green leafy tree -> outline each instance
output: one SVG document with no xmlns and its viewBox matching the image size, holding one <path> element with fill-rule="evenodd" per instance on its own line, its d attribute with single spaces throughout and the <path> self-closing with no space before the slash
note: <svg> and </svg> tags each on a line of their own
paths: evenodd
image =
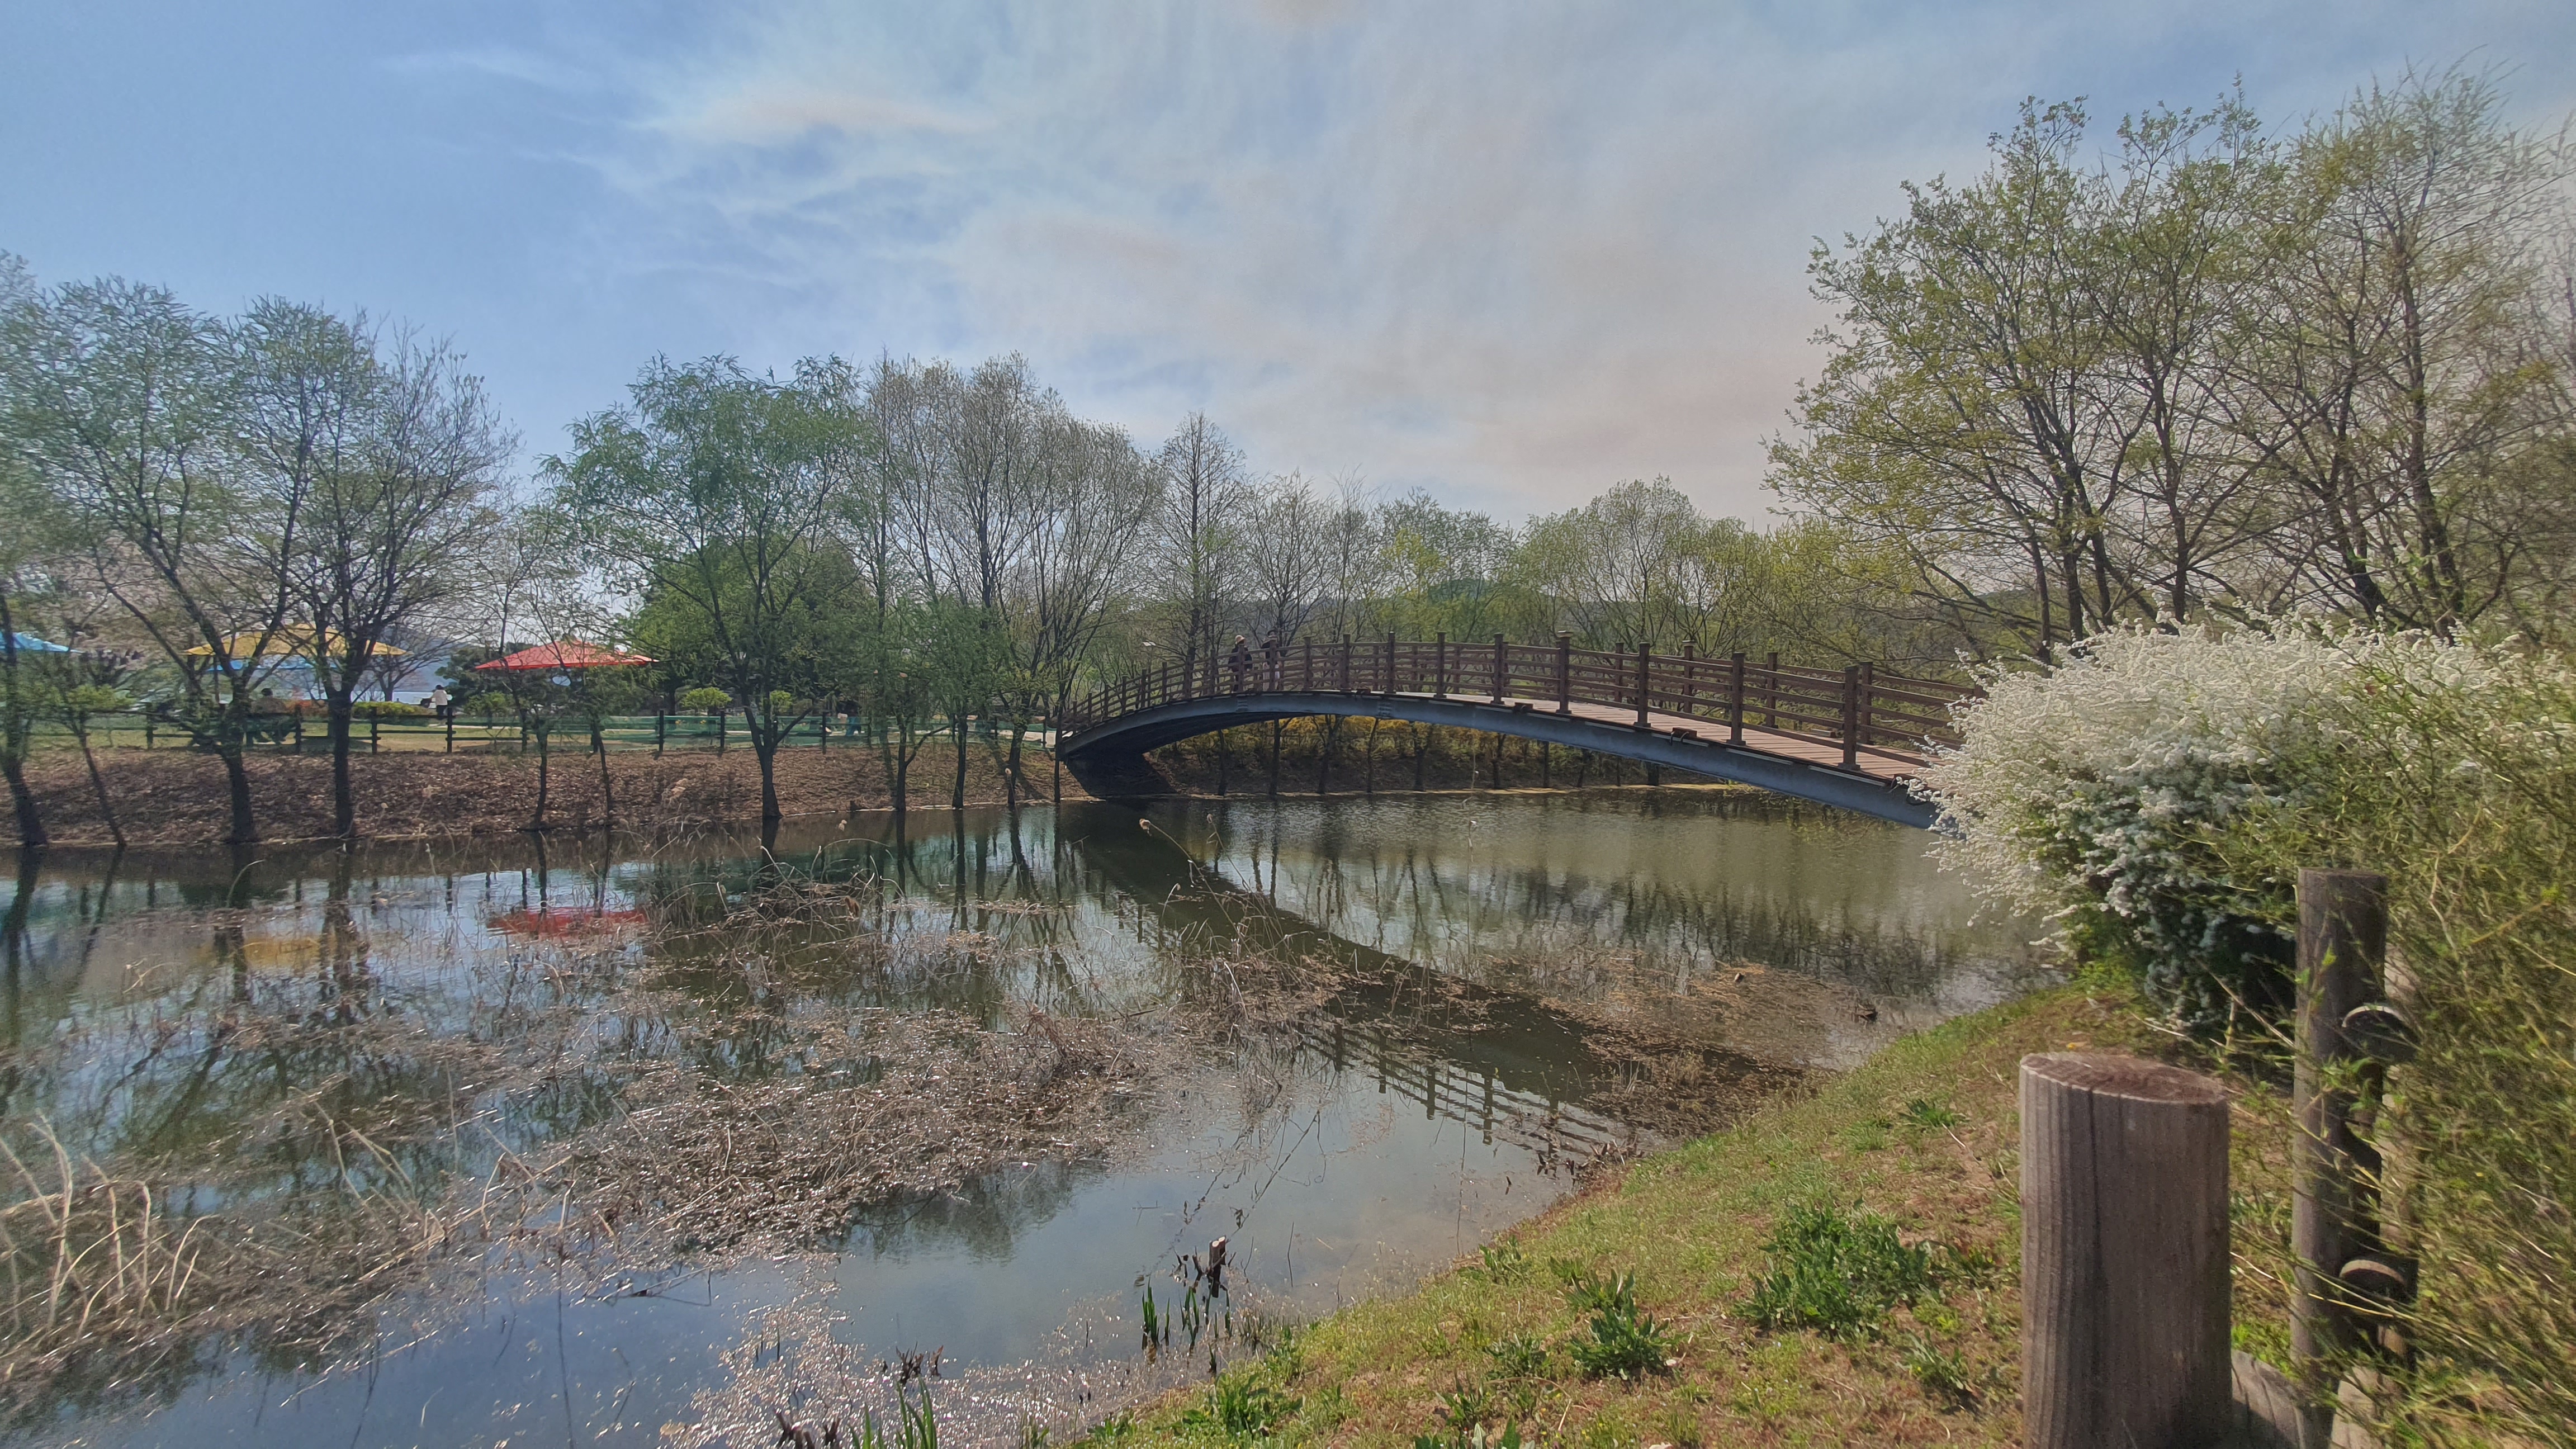
<svg viewBox="0 0 2576 1449">
<path fill-rule="evenodd" d="M 807 362 L 792 382 L 751 374 L 730 359 L 716 358 L 685 367 L 657 359 L 632 387 L 630 404 L 575 423 L 573 450 L 545 462 L 555 503 L 614 585 L 694 620 L 708 651 L 707 675 L 744 702 L 761 777 L 763 822 L 780 819 L 774 772 L 775 750 L 802 715 L 770 702 L 780 688 L 809 701 L 823 678 L 814 647 L 816 622 L 856 607 L 860 575 L 848 566 L 853 538 L 872 501 L 856 459 L 867 439 L 865 420 L 846 404 L 832 364 Z"/>
</svg>

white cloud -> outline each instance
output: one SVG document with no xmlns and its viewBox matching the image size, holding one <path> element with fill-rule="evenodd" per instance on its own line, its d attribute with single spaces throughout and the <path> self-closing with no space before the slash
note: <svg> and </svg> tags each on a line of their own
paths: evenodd
<svg viewBox="0 0 2576 1449">
<path fill-rule="evenodd" d="M 703 268 L 796 300 L 742 321 L 737 346 L 766 362 L 804 351 L 1025 352 L 1076 406 L 1154 438 L 1188 407 L 1205 406 L 1267 466 L 1425 483 L 1510 514 L 1566 505 L 1619 478 L 1665 472 L 1714 508 L 1758 513 L 1762 442 L 1815 362 L 1802 269 L 1810 236 L 1856 227 L 1895 204 L 1898 180 L 1971 167 L 2021 95 L 2095 93 L 2097 112 L 2207 99 L 2244 67 L 2273 115 L 2327 102 L 2382 60 L 2335 53 L 2295 63 L 2264 48 L 2314 23 L 2432 35 L 2410 12 L 2210 6 L 2183 14 L 2053 7 L 1365 6 L 1260 0 L 1248 5 L 926 7 L 900 12 L 785 5 L 617 74 L 632 126 L 594 161 L 636 210 L 604 243 L 628 266 Z M 2504 14 L 2489 29 L 2568 27 Z"/>
</svg>

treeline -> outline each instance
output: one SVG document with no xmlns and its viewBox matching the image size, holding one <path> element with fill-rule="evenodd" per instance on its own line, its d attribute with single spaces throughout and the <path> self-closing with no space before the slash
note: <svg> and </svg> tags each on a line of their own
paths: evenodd
<svg viewBox="0 0 2576 1449">
<path fill-rule="evenodd" d="M 2563 638 L 2576 566 L 2576 290 L 2571 288 L 2567 137 L 2515 130 L 2489 77 L 2452 71 L 2364 89 L 2339 110 L 2272 133 L 2240 100 L 2125 119 L 2105 157 L 2089 160 L 2081 106 L 2027 106 L 1979 177 L 1909 186 L 1903 214 L 1814 258 L 1813 291 L 1840 313 L 1823 376 L 1800 391 L 1796 431 L 1773 445 L 1774 485 L 1786 503 L 1882 561 L 1912 601 L 1981 653 L 2040 652 L 2125 621 L 2317 611 L 2447 635 L 2464 628 Z"/>
<path fill-rule="evenodd" d="M 1888 664 L 1920 675 L 2051 650 L 2121 621 L 2228 619 L 2312 608 L 2397 627 L 2561 635 L 2576 552 L 2576 319 L 2562 146 L 2508 127 L 2489 81 L 2451 73 L 2363 91 L 2341 111 L 2274 135 L 2240 103 L 2128 119 L 2108 156 L 2088 162 L 2080 108 L 2030 107 L 1976 179 L 1911 186 L 1906 214 L 1815 259 L 1814 286 L 1843 317 L 1771 463 L 1786 518 L 1768 529 L 1705 515 L 1666 480 L 1629 482 L 1521 526 L 1340 480 L 1263 473 L 1203 414 L 1154 445 L 1077 416 L 1015 356 L 975 365 L 809 358 L 782 378 L 723 359 L 651 362 L 619 404 L 573 423 L 565 447 L 514 480 L 515 444 L 453 352 L 368 320 L 270 299 L 217 319 L 154 287 L 113 280 L 46 288 L 0 257 L 0 749 L 26 840 L 43 838 L 22 770 L 35 718 L 138 706 L 226 761 L 236 839 L 256 837 L 241 760 L 279 670 L 306 669 L 330 721 L 340 829 L 355 831 L 345 758 L 357 698 L 412 657 L 447 657 L 458 700 L 505 706 L 539 735 L 644 707 L 739 710 L 775 817 L 774 750 L 815 713 L 859 714 L 899 786 L 925 739 L 982 722 L 1039 723 L 1077 690 L 1166 662 L 1196 674 L 1244 637 L 1492 636 Z M 497 654 L 570 637 L 651 657 L 650 666 L 474 671 Z M 18 631 L 77 647 L 72 656 L 26 654 Z"/>
</svg>

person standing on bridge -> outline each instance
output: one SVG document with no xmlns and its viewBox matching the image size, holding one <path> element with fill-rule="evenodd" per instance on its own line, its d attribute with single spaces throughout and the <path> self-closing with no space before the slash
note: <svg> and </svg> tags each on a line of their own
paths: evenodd
<svg viewBox="0 0 2576 1449">
<path fill-rule="evenodd" d="M 1245 691 L 1247 679 L 1252 667 L 1252 651 L 1245 636 L 1237 635 L 1228 656 L 1228 663 L 1232 677 L 1233 692 L 1239 694 Z"/>
<path fill-rule="evenodd" d="M 1266 637 L 1262 649 L 1264 672 L 1262 687 L 1267 691 L 1276 692 L 1283 688 L 1284 680 L 1283 663 L 1285 650 L 1275 633 Z"/>
</svg>

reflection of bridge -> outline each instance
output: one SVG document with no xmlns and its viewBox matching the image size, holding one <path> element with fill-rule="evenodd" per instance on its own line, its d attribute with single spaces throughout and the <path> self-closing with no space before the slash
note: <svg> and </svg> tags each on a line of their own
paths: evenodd
<svg viewBox="0 0 2576 1449">
<path fill-rule="evenodd" d="M 1506 734 L 1731 780 L 1916 826 L 1930 826 L 1935 812 L 1907 787 L 1931 747 L 1956 742 L 1946 711 L 1965 694 L 1956 686 L 1883 674 L 1864 664 L 1833 672 L 1746 660 L 1576 649 L 1560 634 L 1553 647 L 1449 642 L 1299 643 L 1255 657 L 1249 669 L 1232 669 L 1211 658 L 1195 675 L 1171 664 L 1075 701 L 1063 720 L 1059 757 L 1096 794 L 1126 794 L 1121 781 L 1141 777 L 1144 751 L 1233 725 L 1318 715 L 1372 717 Z"/>
<path fill-rule="evenodd" d="M 1624 1136 L 1599 1101 L 1630 1073 L 1603 1046 L 1599 1029 L 1547 1002 L 1519 993 L 1441 977 L 1426 966 L 1375 949 L 1281 908 L 1269 895 L 1235 886 L 1160 831 L 1134 829 L 1131 817 L 1095 808 L 1058 816 L 1060 830 L 1114 899 L 1137 909 L 1136 920 L 1214 946 L 1243 936 L 1277 958 L 1315 957 L 1336 968 L 1332 991 L 1291 1026 L 1297 1050 L 1341 1070 L 1370 1071 L 1381 1088 L 1492 1137 L 1516 1141 L 1546 1160 L 1580 1164 Z M 1790 1077 L 1721 1043 L 1668 1047 L 1667 1055 L 1696 1057 L 1696 1077 L 1714 1091 L 1718 1084 L 1740 1084 L 1748 1094 L 1784 1084 Z"/>
</svg>

